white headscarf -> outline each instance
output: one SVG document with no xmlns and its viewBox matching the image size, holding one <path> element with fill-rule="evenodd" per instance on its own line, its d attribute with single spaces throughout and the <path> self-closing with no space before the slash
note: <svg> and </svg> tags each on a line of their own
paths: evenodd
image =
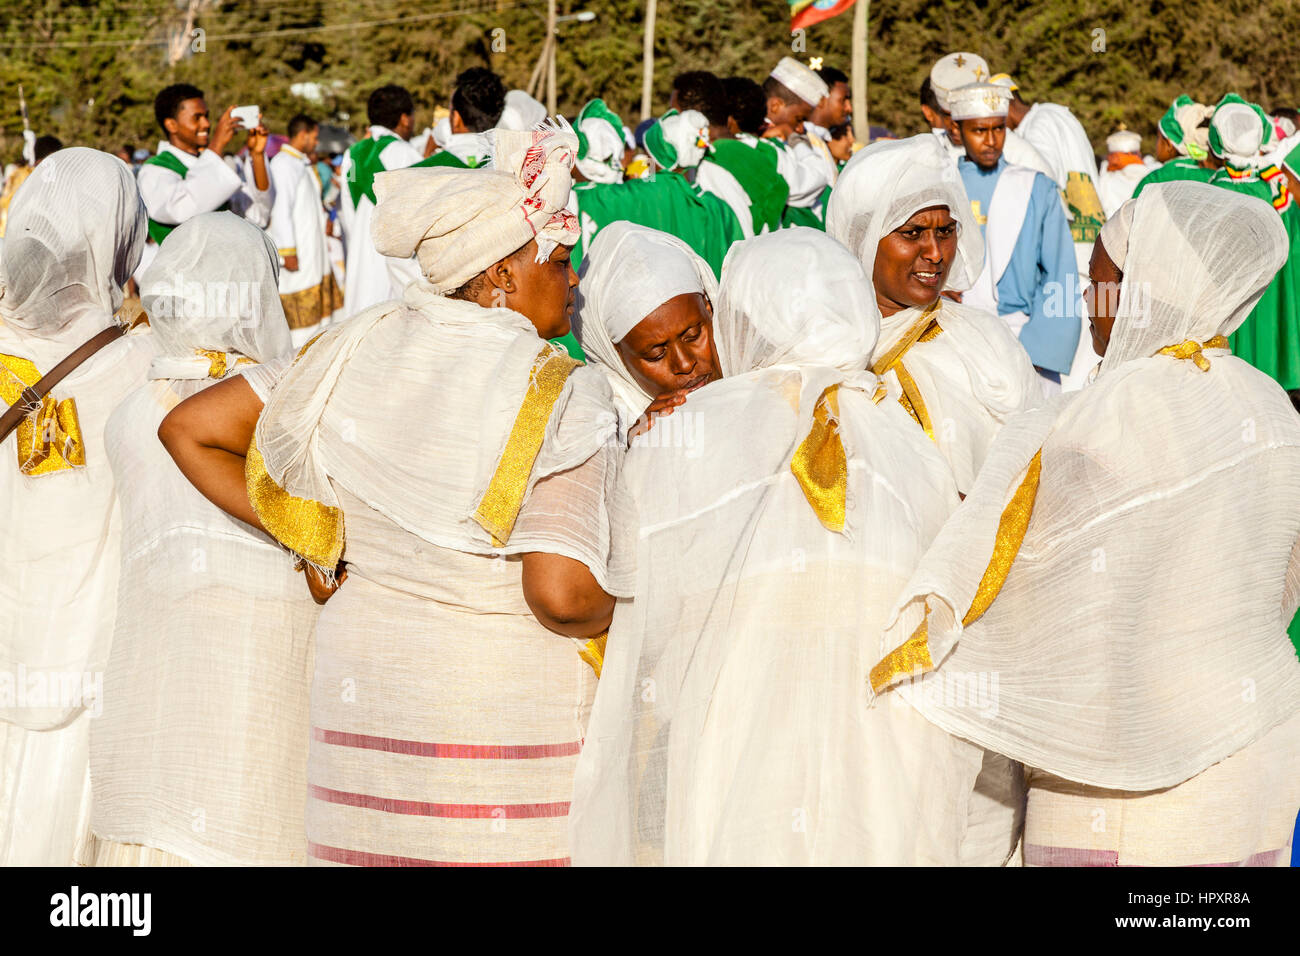
<svg viewBox="0 0 1300 956">
<path fill-rule="evenodd" d="M 241 357 L 260 364 L 292 356 L 292 343 L 278 292 L 279 261 L 274 244 L 266 232 L 225 211 L 198 215 L 175 229 L 141 278 L 141 299 L 160 351 L 150 370 L 150 378 L 218 378 L 232 372 Z M 221 354 L 217 356 L 196 354 L 199 350 Z"/>
<path fill-rule="evenodd" d="M 946 526 L 898 602 L 901 616 L 930 609 L 926 633 L 898 618 L 886 632 L 881 653 L 911 644 L 873 669 L 872 683 L 879 687 L 927 661 L 939 670 L 903 690 L 920 710 L 944 728 L 1031 766 L 1093 786 L 1139 791 L 1176 785 L 1247 745 L 1300 708 L 1300 667 L 1285 631 L 1300 598 L 1300 424 L 1283 390 L 1244 362 L 1206 342 L 1237 329 L 1287 257 L 1287 235 L 1270 203 L 1201 183 L 1182 181 L 1150 186 L 1106 227 L 1129 231 L 1123 243 L 1112 233 L 1108 248 L 1124 248 L 1119 308 L 1106 356 L 1094 384 L 1015 419 L 1003 429 L 967 499 Z M 982 713 L 944 698 L 946 673 L 999 675 L 997 711 Z M 997 595 L 980 617 L 976 594 Z"/>
<path fill-rule="evenodd" d="M 863 369 L 877 333 L 872 285 L 854 256 L 820 231 L 796 227 L 733 244 L 723 267 L 715 330 L 729 377 L 703 387 L 627 452 L 624 475 L 640 515 L 635 598 L 615 610 L 600 688 L 575 777 L 570 823 L 576 864 L 954 863 L 980 753 L 936 729 L 906 707 L 867 708 L 858 673 L 895 596 L 956 499 L 955 487 L 938 454 L 895 402 L 874 403 L 878 379 Z M 817 461 L 837 457 L 844 521 L 842 532 L 825 523 L 793 466 L 810 446 Z M 835 405 L 813 428 L 814 408 Z M 830 384 L 840 388 L 823 402 L 820 394 Z"/>
<path fill-rule="evenodd" d="M 15 195 L 9 212 L 3 259 L 0 263 L 0 322 L 32 339 L 26 355 L 44 371 L 110 324 L 123 299 L 123 287 L 140 261 L 147 235 L 147 217 L 129 167 L 110 154 L 74 146 L 49 157 L 36 168 Z"/>
<path fill-rule="evenodd" d="M 917 341 L 904 355 L 905 368 L 919 389 L 932 424 L 933 436 L 953 470 L 959 489 L 966 491 L 972 484 L 995 433 L 1012 414 L 1041 401 L 1041 386 L 1025 351 L 1002 319 L 941 297 L 928 318 L 920 308 L 903 309 L 884 319 L 872 362 L 885 360 L 917 326 L 935 318 L 942 332 L 930 341 Z M 932 206 L 946 206 L 958 226 L 958 242 L 945 289 L 969 289 L 983 268 L 984 244 L 957 170 L 933 136 L 920 135 L 905 140 L 876 142 L 860 151 L 847 165 L 830 197 L 826 231 L 856 253 L 868 276 L 873 274 L 879 242 L 920 210 Z M 892 388 L 901 388 L 892 371 L 884 373 Z"/>
<path fill-rule="evenodd" d="M 571 184 L 570 171 L 577 149 L 577 139 L 566 127 L 548 126 L 525 131 L 495 130 L 488 134 L 493 140 L 493 166 L 489 169 L 459 169 L 447 167 L 414 167 L 379 173 L 375 178 L 376 207 L 371 229 L 376 249 L 384 255 L 400 258 L 417 257 L 424 277 L 439 295 L 454 291 L 478 273 L 537 238 L 539 263 L 546 261 L 557 244 L 573 245 L 579 236 L 576 220 L 565 208 Z"/>
<path fill-rule="evenodd" d="M 603 369 L 612 388 L 623 433 L 654 400 L 632 376 L 615 346 L 649 314 L 675 296 L 690 293 L 702 294 L 716 307 L 718 284 L 708 264 L 676 236 L 621 220 L 598 232 L 582 263 L 575 331 L 589 360 Z"/>
</svg>

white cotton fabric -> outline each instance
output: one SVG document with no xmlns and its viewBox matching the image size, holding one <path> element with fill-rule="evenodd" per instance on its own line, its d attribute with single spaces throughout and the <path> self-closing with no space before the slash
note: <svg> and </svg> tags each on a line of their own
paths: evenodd
<svg viewBox="0 0 1300 956">
<path fill-rule="evenodd" d="M 593 116 L 582 120 L 578 128 L 587 141 L 587 154 L 576 161 L 576 167 L 588 181 L 608 184 L 623 182 L 622 160 L 625 150 L 622 130 L 616 128 L 603 116 Z"/>
<path fill-rule="evenodd" d="M 935 440 L 963 492 L 971 487 L 997 430 L 1013 415 L 1042 401 L 1039 379 L 1024 350 L 1001 318 L 941 297 L 936 318 L 943 332 L 928 342 L 918 342 L 907 351 L 903 362 L 920 390 L 935 427 Z M 904 140 L 879 142 L 862 149 L 847 165 L 830 199 L 826 232 L 849 247 L 871 274 L 880 240 L 927 206 L 945 205 L 959 225 L 957 252 L 945 288 L 964 291 L 972 285 L 983 267 L 983 242 L 958 172 L 933 136 L 921 135 Z M 922 309 L 911 307 L 884 319 L 872 360 L 887 354 L 922 318 Z M 901 391 L 895 371 L 884 375 L 895 398 Z"/>
<path fill-rule="evenodd" d="M 336 484 L 410 534 L 436 546 L 482 555 L 519 554 L 535 550 L 561 554 L 585 563 L 608 593 L 628 594 L 631 569 L 618 565 L 611 544 L 627 516 L 612 505 L 578 529 L 537 527 L 531 532 L 517 526 L 506 546 L 498 547 L 472 516 L 491 480 L 544 349 L 561 352 L 539 338 L 530 322 L 519 313 L 441 296 L 420 284 L 410 285 L 402 302 L 377 306 L 337 329 L 330 329 L 297 359 L 276 385 L 256 428 L 256 440 L 271 479 L 291 494 L 337 507 Z M 578 368 L 569 377 L 551 415 L 544 441 L 528 480 L 529 491 L 543 478 L 577 467 L 618 438 L 605 374 L 593 368 Z"/>
<path fill-rule="evenodd" d="M 667 169 L 690 169 L 698 167 L 709 150 L 709 123 L 704 114 L 696 110 L 688 110 L 663 117 L 657 121 L 661 127 L 665 141 L 674 149 L 675 161 L 668 165 Z"/>
<path fill-rule="evenodd" d="M 103 438 L 105 422 L 122 397 L 142 383 L 153 354 L 153 336 L 147 333 L 129 335 L 108 345 L 63 380 L 51 395 L 56 400 L 74 399 L 85 448 L 86 466 L 32 478 L 19 473 L 15 431 L 0 446 L 0 568 L 0 679 L 6 687 L 0 709 L 0 865 L 68 865 L 87 833 L 89 791 L 87 741 L 91 712 L 98 711 L 115 610 L 121 524 Z M 30 359 L 42 374 L 112 322 L 125 281 L 138 263 L 146 232 L 145 212 L 129 168 L 108 153 L 72 147 L 45 160 L 26 181 L 10 207 L 0 280 L 0 353 Z M 17 697 L 19 677 L 26 686 L 64 687 L 66 691 L 41 698 Z"/>
<path fill-rule="evenodd" d="M 1141 148 L 1141 136 L 1136 132 L 1125 130 L 1120 130 L 1107 137 L 1106 144 L 1108 152 L 1115 153 L 1127 153 L 1140 154 Z"/>
<path fill-rule="evenodd" d="M 810 105 L 816 107 L 822 99 L 829 95 L 829 87 L 817 72 L 793 57 L 784 56 L 772 70 L 770 75 L 790 91 Z"/>
<path fill-rule="evenodd" d="M 208 356 L 197 354 L 198 349 L 226 353 L 228 375 L 241 357 L 260 363 L 292 354 L 292 343 L 278 291 L 279 256 L 269 235 L 230 213 L 216 212 L 199 215 L 175 229 L 141 280 L 141 303 L 150 320 L 159 351 L 149 371 L 152 379 L 207 379 L 212 363 Z"/>
<path fill-rule="evenodd" d="M 932 90 L 941 109 L 950 111 L 949 98 L 951 91 L 961 87 L 987 80 L 990 76 L 987 61 L 976 54 L 967 52 L 954 52 L 944 56 L 933 65 L 929 74 Z"/>
<path fill-rule="evenodd" d="M 117 848 L 117 855 L 138 863 L 149 859 L 144 847 L 167 852 L 197 865 L 301 865 L 306 859 L 302 805 L 305 792 L 312 635 L 317 609 L 290 555 L 269 536 L 223 513 L 191 485 L 156 438 L 161 419 L 177 404 L 213 383 L 191 375 L 186 364 L 198 348 L 256 360 L 283 361 L 292 355 L 288 327 L 277 295 L 275 249 L 262 231 L 226 212 L 198 215 L 172 232 L 146 276 L 144 301 L 165 366 L 155 361 L 150 382 L 127 396 L 110 418 L 104 436 L 119 489 L 123 527 L 116 622 L 104 685 L 103 713 L 92 725 L 90 755 L 93 790 L 92 827 L 99 840 L 136 846 Z M 193 285 L 210 289 L 242 280 L 256 287 L 218 309 L 194 308 Z"/>
<path fill-rule="evenodd" d="M 575 778 L 570 830 L 575 864 L 895 864 L 955 862 L 981 752 L 930 727 L 905 705 L 868 708 L 856 666 L 868 650 L 900 583 L 957 499 L 955 486 L 934 449 L 894 402 L 872 403 L 877 379 L 863 368 L 876 335 L 872 288 L 856 259 L 819 231 L 793 228 L 738 243 L 726 257 L 716 328 L 730 377 L 704 387 L 629 450 L 623 479 L 637 501 L 640 524 L 636 597 L 618 605 L 610 631 L 599 692 Z M 816 399 L 829 384 L 840 384 L 838 427 L 848 458 L 846 531 L 836 534 L 821 525 L 791 471 L 791 459 L 808 432 Z M 673 439 L 658 429 L 674 421 L 691 423 Z"/>
<path fill-rule="evenodd" d="M 948 730 L 1048 773 L 1093 786 L 1132 791 L 1174 786 L 1253 742 L 1300 709 L 1300 666 L 1285 630 L 1300 601 L 1300 424 L 1286 395 L 1270 379 L 1224 350 L 1205 350 L 1210 369 L 1157 352 L 1164 347 L 1229 334 L 1243 322 L 1287 256 L 1286 233 L 1269 204 L 1196 182 L 1171 182 L 1150 187 L 1133 201 L 1117 318 L 1106 355 L 1092 386 L 1009 422 L 990 452 L 978 481 L 908 584 L 881 651 L 900 645 L 914 630 L 910 616 L 928 602 L 930 654 L 939 671 L 902 690 L 924 714 Z M 986 569 L 1004 507 L 1041 448 L 1041 477 L 1027 533 L 1004 585 L 987 613 L 964 630 L 959 624 Z M 982 714 L 941 699 L 946 671 L 999 675 L 996 715 Z"/>
<path fill-rule="evenodd" d="M 574 245 L 579 235 L 576 220 L 565 208 L 570 190 L 570 170 L 577 151 L 577 139 L 568 128 L 548 127 L 525 131 L 493 130 L 493 167 L 489 169 L 461 169 L 446 167 L 424 167 L 395 170 L 375 175 L 374 188 L 377 201 L 371 229 L 376 249 L 384 255 L 399 258 L 417 257 L 424 279 L 439 295 L 456 290 L 475 275 L 538 238 L 538 262 L 545 262 L 556 244 Z"/>
<path fill-rule="evenodd" d="M 610 384 L 623 435 L 657 396 L 649 395 L 630 374 L 616 346 L 642 320 L 661 305 L 680 294 L 700 293 L 713 305 L 717 300 L 717 281 L 707 263 L 676 236 L 621 220 L 612 224 L 596 235 L 583 260 L 575 330 L 588 360 L 602 370 Z"/>
<path fill-rule="evenodd" d="M 1011 94 L 1010 90 L 1003 87 L 987 83 L 973 83 L 948 92 L 948 107 L 953 119 L 958 121 L 972 119 L 1003 117 L 1007 115 Z"/>
</svg>

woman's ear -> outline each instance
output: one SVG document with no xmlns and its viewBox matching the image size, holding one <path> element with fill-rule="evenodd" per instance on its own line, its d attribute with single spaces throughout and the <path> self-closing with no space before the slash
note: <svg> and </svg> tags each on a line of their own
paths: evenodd
<svg viewBox="0 0 1300 956">
<path fill-rule="evenodd" d="M 485 270 L 484 275 L 491 288 L 507 295 L 512 294 L 516 291 L 517 280 L 508 257 L 493 264 Z"/>
</svg>

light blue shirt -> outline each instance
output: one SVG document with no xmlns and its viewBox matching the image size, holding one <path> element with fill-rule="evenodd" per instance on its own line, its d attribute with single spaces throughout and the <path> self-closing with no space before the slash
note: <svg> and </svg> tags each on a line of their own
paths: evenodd
<svg viewBox="0 0 1300 956">
<path fill-rule="evenodd" d="M 1022 312 L 1030 317 L 1018 336 L 1035 367 L 1064 374 L 1070 371 L 1081 331 L 1080 286 L 1074 248 L 1068 222 L 1055 184 L 1046 175 L 1036 173 L 1021 229 L 1008 266 L 997 284 L 998 314 Z M 1001 157 L 996 168 L 987 172 L 963 156 L 958 164 L 970 201 L 979 203 L 980 216 L 986 216 L 999 176 L 1008 163 Z"/>
</svg>

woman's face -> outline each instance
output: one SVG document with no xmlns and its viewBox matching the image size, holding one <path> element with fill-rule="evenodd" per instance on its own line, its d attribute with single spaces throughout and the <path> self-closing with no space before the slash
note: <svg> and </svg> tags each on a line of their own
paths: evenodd
<svg viewBox="0 0 1300 956">
<path fill-rule="evenodd" d="M 536 263 L 537 245 L 534 239 L 502 263 L 508 266 L 511 282 L 497 287 L 504 293 L 502 305 L 527 317 L 542 338 L 551 339 L 568 334 L 576 300 L 578 277 L 571 264 L 572 246 L 557 245 L 546 262 Z"/>
<path fill-rule="evenodd" d="M 707 298 L 700 293 L 684 293 L 668 300 L 647 315 L 616 346 L 625 366 L 636 382 L 654 399 L 681 389 L 692 390 L 721 377 L 712 335 L 712 308 Z"/>
<path fill-rule="evenodd" d="M 946 206 L 931 206 L 918 211 L 901 226 L 882 238 L 878 245 L 872 276 L 879 307 L 883 316 L 888 317 L 908 307 L 926 308 L 936 300 L 945 284 L 957 250 L 958 226 Z"/>
<path fill-rule="evenodd" d="M 1122 281 L 1122 274 L 1108 255 L 1099 237 L 1095 242 L 1089 268 L 1090 282 L 1084 296 L 1090 317 L 1090 327 L 1094 350 L 1098 356 L 1104 357 L 1112 332 L 1119 300 L 1120 285 Z"/>
</svg>

